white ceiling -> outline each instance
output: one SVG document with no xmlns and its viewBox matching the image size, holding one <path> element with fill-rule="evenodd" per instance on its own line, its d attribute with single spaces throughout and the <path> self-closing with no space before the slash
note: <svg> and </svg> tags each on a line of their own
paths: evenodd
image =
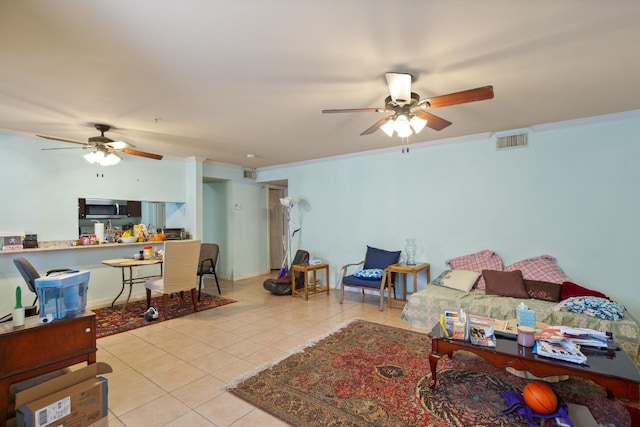
<svg viewBox="0 0 640 427">
<path fill-rule="evenodd" d="M 358 135 L 382 117 L 380 113 L 321 114 L 321 109 L 383 107 L 388 91 L 383 74 L 388 71 L 413 73 L 413 91 L 425 98 L 493 84 L 495 99 L 432 110 L 454 124 L 439 132 L 427 128 L 408 142 L 414 143 L 639 109 L 640 41 L 640 2 L 636 0 L 601 1 L 587 0 L 468 0 L 383 0 L 187 0 L 0 0 L 0 130 L 44 134 L 83 141 L 98 134 L 90 123 L 107 123 L 119 128 L 106 136 L 131 142 L 140 150 L 176 157 L 196 157 L 255 168 L 400 145 L 380 131 L 368 136 Z M 53 147 L 70 143 L 46 142 Z"/>
</svg>

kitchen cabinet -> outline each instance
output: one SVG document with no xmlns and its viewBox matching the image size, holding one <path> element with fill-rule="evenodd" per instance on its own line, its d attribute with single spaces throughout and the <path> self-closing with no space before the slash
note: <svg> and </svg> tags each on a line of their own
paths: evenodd
<svg viewBox="0 0 640 427">
<path fill-rule="evenodd" d="M 78 201 L 78 218 L 81 219 L 85 218 L 85 214 L 86 200 L 85 198 L 79 198 Z"/>
<path fill-rule="evenodd" d="M 127 201 L 127 215 L 130 217 L 141 217 L 142 215 L 142 205 L 141 201 Z"/>
</svg>

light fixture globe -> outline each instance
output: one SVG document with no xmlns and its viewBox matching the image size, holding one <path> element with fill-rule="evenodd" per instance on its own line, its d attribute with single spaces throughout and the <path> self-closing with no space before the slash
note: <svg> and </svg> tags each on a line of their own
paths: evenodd
<svg viewBox="0 0 640 427">
<path fill-rule="evenodd" d="M 403 138 L 408 137 L 413 133 L 409 121 L 405 115 L 399 115 L 395 122 L 395 128 L 398 136 Z"/>
<path fill-rule="evenodd" d="M 427 123 L 427 120 L 421 118 L 415 115 L 413 116 L 412 116 L 409 122 L 415 133 L 416 134 L 420 133 L 423 130 Z"/>
<path fill-rule="evenodd" d="M 392 137 L 395 130 L 395 122 L 393 118 L 391 118 L 383 125 L 379 128 L 386 134 L 390 137 Z"/>
</svg>

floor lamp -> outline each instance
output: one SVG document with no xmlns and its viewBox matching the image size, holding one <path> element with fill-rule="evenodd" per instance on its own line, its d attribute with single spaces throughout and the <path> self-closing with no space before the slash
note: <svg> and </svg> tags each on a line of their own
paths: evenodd
<svg viewBox="0 0 640 427">
<path fill-rule="evenodd" d="M 286 230 L 285 255 L 283 261 L 282 266 L 279 273 L 278 278 L 281 278 L 285 276 L 288 270 L 288 266 L 290 265 L 291 261 L 291 247 L 290 224 L 290 214 L 291 210 L 295 204 L 296 200 L 288 196 L 280 199 L 280 203 L 286 211 Z"/>
</svg>

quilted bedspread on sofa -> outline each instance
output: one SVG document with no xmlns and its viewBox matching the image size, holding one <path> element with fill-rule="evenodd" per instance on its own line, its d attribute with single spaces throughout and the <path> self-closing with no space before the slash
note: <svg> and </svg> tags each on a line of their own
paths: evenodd
<svg viewBox="0 0 640 427">
<path fill-rule="evenodd" d="M 498 319 L 516 319 L 516 307 L 521 302 L 525 302 L 529 308 L 536 311 L 536 320 L 551 325 L 561 325 L 594 329 L 594 330 L 611 332 L 614 339 L 639 367 L 640 365 L 640 324 L 627 312 L 623 319 L 615 321 L 605 320 L 568 311 L 557 311 L 553 310 L 557 303 L 530 298 L 526 300 L 494 295 L 485 295 L 485 290 L 475 290 L 464 292 L 446 287 L 429 284 L 422 290 L 411 295 L 402 312 L 402 319 L 406 321 L 412 326 L 418 328 L 432 329 L 439 320 L 439 315 L 446 310 L 457 311 L 462 308 L 466 313 L 490 317 Z"/>
</svg>

